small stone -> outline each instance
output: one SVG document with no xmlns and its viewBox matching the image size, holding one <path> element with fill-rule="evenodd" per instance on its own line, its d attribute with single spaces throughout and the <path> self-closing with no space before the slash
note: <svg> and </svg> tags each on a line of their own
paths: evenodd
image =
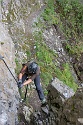
<svg viewBox="0 0 83 125">
<path fill-rule="evenodd" d="M 78 122 L 81 123 L 83 123 L 83 118 L 78 118 Z"/>
</svg>

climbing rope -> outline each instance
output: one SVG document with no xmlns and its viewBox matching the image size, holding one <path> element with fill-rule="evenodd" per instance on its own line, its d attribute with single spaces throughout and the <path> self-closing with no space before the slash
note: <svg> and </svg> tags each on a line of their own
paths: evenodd
<svg viewBox="0 0 83 125">
<path fill-rule="evenodd" d="M 18 81 L 17 80 L 9 68 L 7 64 L 4 59 L 4 57 L 0 55 L 0 60 L 2 60 L 11 74 L 18 85 Z M 28 84 L 26 87 L 25 95 L 24 96 L 24 100 L 22 97 L 22 93 L 21 88 L 19 88 L 19 92 L 22 99 L 22 101 L 26 101 L 27 92 L 28 88 Z"/>
</svg>

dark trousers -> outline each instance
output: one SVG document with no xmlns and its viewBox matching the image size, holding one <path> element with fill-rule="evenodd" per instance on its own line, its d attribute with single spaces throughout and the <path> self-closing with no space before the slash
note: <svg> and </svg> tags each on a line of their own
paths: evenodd
<svg viewBox="0 0 83 125">
<path fill-rule="evenodd" d="M 40 100 L 43 100 L 44 99 L 44 95 L 41 84 L 40 83 L 40 75 L 37 75 L 35 79 L 34 78 L 34 83 L 36 87 L 37 92 Z M 24 74 L 22 78 L 22 83 L 26 80 L 28 79 L 28 75 L 26 74 Z"/>
</svg>

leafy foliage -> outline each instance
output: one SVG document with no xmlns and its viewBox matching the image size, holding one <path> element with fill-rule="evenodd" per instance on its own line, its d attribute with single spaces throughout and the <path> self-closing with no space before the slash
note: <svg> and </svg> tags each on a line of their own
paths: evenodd
<svg viewBox="0 0 83 125">
<path fill-rule="evenodd" d="M 18 76 L 19 72 L 19 71 L 22 67 L 22 65 L 20 64 L 18 59 L 16 57 L 15 59 L 16 67 L 15 71 Z"/>
<path fill-rule="evenodd" d="M 56 76 L 67 85 L 76 91 L 77 87 L 77 85 L 74 81 L 73 77 L 71 73 L 69 64 L 67 63 L 62 66 L 63 68 L 63 70 L 60 70 L 62 69 L 56 67 L 57 64 L 56 63 L 54 60 L 55 60 L 56 57 L 57 59 L 57 55 L 44 44 L 46 43 L 43 43 L 43 40 L 42 33 L 38 32 L 36 32 L 34 36 L 36 41 L 35 43 L 36 49 L 36 55 L 35 55 L 39 65 L 40 65 L 41 71 L 41 77 L 43 83 L 45 83 L 43 84 L 47 86 L 52 78 Z"/>
<path fill-rule="evenodd" d="M 70 68 L 68 63 L 67 63 L 63 65 L 63 70 L 60 70 L 58 67 L 56 70 L 56 74 L 58 78 L 71 88 L 73 88 L 74 91 L 76 91 L 77 87 L 78 87 L 76 83 L 75 83 L 71 73 Z"/>
<path fill-rule="evenodd" d="M 83 54 L 83 2 L 82 5 L 80 0 L 56 0 L 56 4 L 55 7 L 57 12 L 60 17 L 60 21 L 63 23 L 61 23 L 62 25 L 60 27 L 62 30 L 66 39 L 68 42 L 65 43 L 66 47 L 67 51 L 68 49 L 69 54 L 76 54 L 78 59 L 78 55 L 79 57 L 82 52 Z"/>
<path fill-rule="evenodd" d="M 70 54 L 77 54 L 77 56 L 80 56 L 80 52 L 81 54 L 83 51 L 83 43 L 81 42 L 78 43 L 74 46 L 67 43 L 66 44 L 66 49 L 69 53 Z"/>
<path fill-rule="evenodd" d="M 70 68 L 68 64 L 64 64 L 64 68 L 63 72 L 60 68 L 56 68 L 56 64 L 57 65 L 55 61 L 54 61 L 57 56 L 57 55 L 46 46 L 43 41 L 43 34 L 42 36 L 43 30 L 42 31 L 43 26 L 45 29 L 45 22 L 44 25 L 42 21 L 38 21 L 40 22 L 35 23 L 38 29 L 38 30 L 34 32 L 34 36 L 36 49 L 36 54 L 35 56 L 37 60 L 39 65 L 40 65 L 41 70 L 41 74 L 42 82 L 46 85 L 48 85 L 50 80 L 54 77 L 56 76 L 66 84 L 75 90 L 77 89 L 77 85 L 74 81 L 73 77 L 71 73 Z M 60 22 L 60 20 L 56 14 L 54 10 L 55 10 L 54 4 L 54 0 L 48 0 L 47 6 L 41 16 L 42 16 L 45 21 L 48 25 L 57 24 L 63 25 Z"/>
<path fill-rule="evenodd" d="M 81 19 L 81 15 L 77 16 L 75 12 L 77 10 L 73 8 L 75 5 L 70 4 L 72 3 L 72 2 L 68 0 L 57 0 L 57 5 L 54 5 L 54 0 L 48 0 L 47 6 L 46 7 L 44 11 L 41 16 L 42 16 L 39 20 L 39 22 L 35 22 L 35 24 L 34 24 L 37 30 L 38 31 L 35 31 L 33 35 L 34 37 L 34 47 L 35 45 L 34 54 L 34 58 L 38 61 L 36 62 L 40 65 L 41 71 L 41 78 L 43 83 L 47 86 L 52 78 L 56 76 L 66 84 L 75 90 L 77 89 L 77 84 L 75 84 L 73 77 L 71 73 L 70 68 L 68 64 L 64 64 L 63 67 L 65 69 L 61 70 L 60 68 L 56 68 L 56 62 L 55 58 L 57 58 L 57 56 L 53 51 L 48 48 L 44 42 L 43 36 L 43 32 L 44 28 L 47 28 L 47 26 L 55 24 L 56 25 L 58 24 L 63 30 L 65 34 L 67 39 L 70 39 L 72 37 L 77 38 L 78 35 L 81 36 L 81 34 L 79 35 L 77 31 L 80 31 L 80 29 L 82 30 L 80 26 L 81 22 L 80 17 Z M 71 47 L 68 43 L 66 46 L 66 48 L 70 50 L 69 51 L 70 53 L 74 53 L 74 51 L 76 51 L 80 50 L 80 47 L 76 49 Z M 31 58 L 32 56 L 31 52 L 28 51 L 32 51 L 29 49 L 28 49 L 26 52 L 28 58 Z M 55 9 L 59 11 L 56 12 L 60 13 L 58 15 L 55 11 Z M 79 21 L 77 22 L 77 18 L 78 16 L 79 17 Z M 16 63 L 18 66 L 18 62 L 16 59 Z M 79 23 L 79 25 L 77 28 L 77 24 Z M 76 4 L 76 7 L 77 7 L 78 4 Z M 40 19 L 43 18 L 43 21 Z M 75 2 L 75 0 L 72 1 Z M 80 12 L 78 12 L 81 13 L 81 9 Z M 71 15 L 74 14 L 74 16 Z M 76 17 L 76 21 L 75 19 Z M 79 8 L 78 9 L 79 11 Z M 25 47 L 24 48 L 25 50 Z M 19 69 L 19 66 L 18 67 Z"/>
<path fill-rule="evenodd" d="M 55 11 L 54 0 L 48 0 L 47 6 L 42 14 L 43 19 L 49 24 L 51 25 L 54 24 L 59 24 L 60 20 L 59 22 L 59 18 Z"/>
<path fill-rule="evenodd" d="M 51 80 L 55 71 L 55 66 L 53 62 L 53 61 L 56 56 L 56 54 L 48 48 L 45 44 L 46 43 L 42 43 L 41 39 L 42 40 L 41 38 L 40 42 L 37 42 L 38 39 L 42 37 L 35 37 L 36 39 L 35 45 L 36 47 L 36 53 L 35 51 L 36 55 L 35 55 L 37 62 L 38 60 L 38 64 L 40 65 L 41 70 L 41 74 L 42 82 L 46 85 L 48 85 L 50 80 Z M 36 34 L 35 34 L 35 35 L 39 36 Z"/>
</svg>

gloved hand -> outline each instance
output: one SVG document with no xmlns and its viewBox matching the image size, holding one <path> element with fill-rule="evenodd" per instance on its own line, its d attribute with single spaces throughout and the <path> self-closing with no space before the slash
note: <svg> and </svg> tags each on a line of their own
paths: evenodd
<svg viewBox="0 0 83 125">
<path fill-rule="evenodd" d="M 18 82 L 18 88 L 22 88 L 23 87 L 22 80 L 21 78 Z"/>
<path fill-rule="evenodd" d="M 22 88 L 23 86 L 22 82 L 21 84 L 18 84 L 18 88 Z"/>
</svg>

